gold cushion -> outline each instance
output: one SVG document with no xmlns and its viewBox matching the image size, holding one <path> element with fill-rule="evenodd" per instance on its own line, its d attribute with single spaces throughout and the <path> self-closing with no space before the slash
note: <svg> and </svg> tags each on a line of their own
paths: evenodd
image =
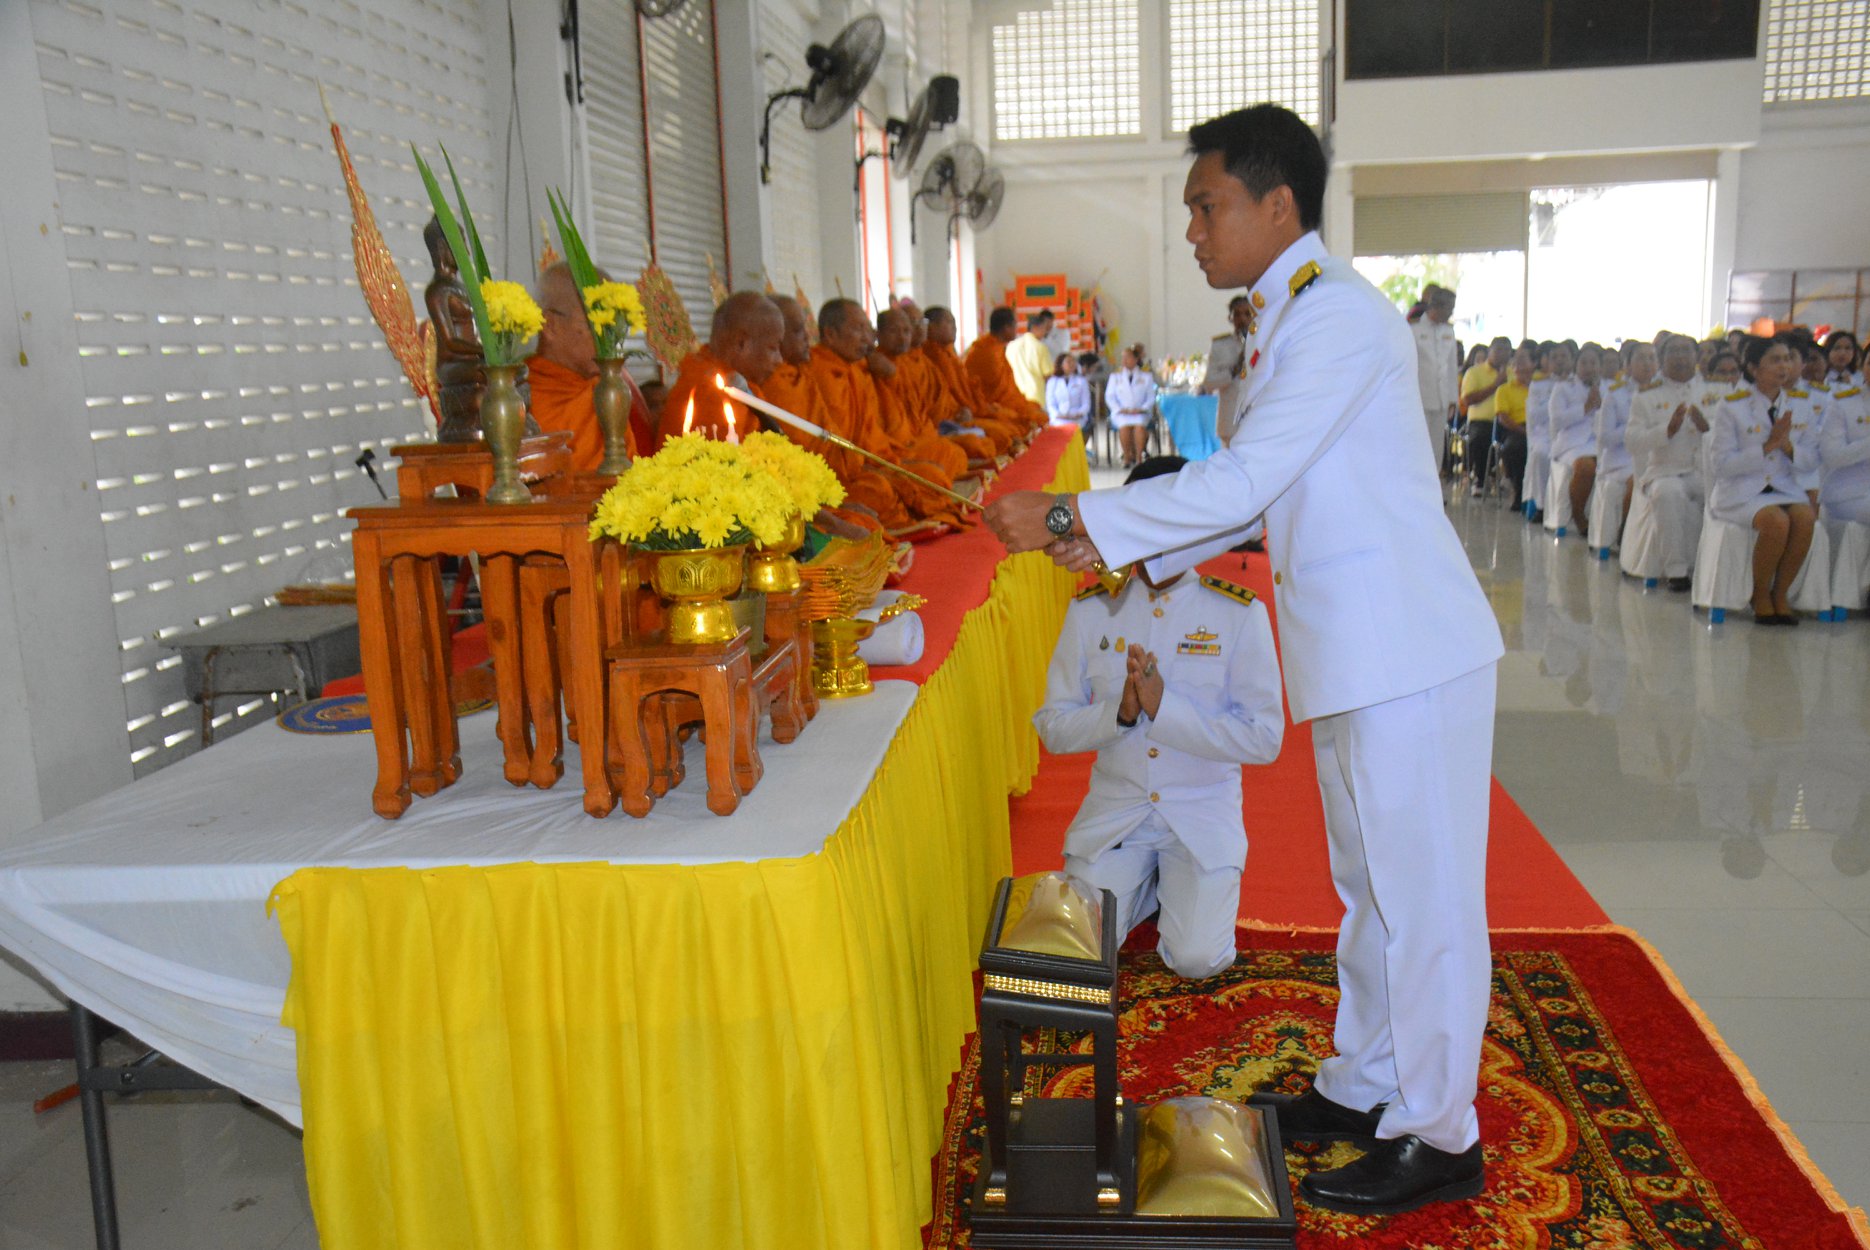
<svg viewBox="0 0 1870 1250">
<path fill-rule="evenodd" d="M 1258 1112 L 1241 1105 L 1210 1097 L 1183 1097 L 1151 1105 L 1142 1111 L 1138 1147 L 1136 1212 L 1141 1215 L 1276 1218 L 1279 1212 L 1266 1159 L 1266 1138 Z"/>
</svg>

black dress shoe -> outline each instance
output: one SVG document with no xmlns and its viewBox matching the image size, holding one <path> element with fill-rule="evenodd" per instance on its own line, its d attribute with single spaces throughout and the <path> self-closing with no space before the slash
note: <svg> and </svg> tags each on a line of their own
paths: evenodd
<svg viewBox="0 0 1870 1250">
<path fill-rule="evenodd" d="M 1368 1111 L 1358 1111 L 1334 1102 L 1312 1088 L 1299 1095 L 1260 1093 L 1249 1096 L 1248 1104 L 1268 1108 L 1275 1112 L 1282 1141 L 1332 1142 L 1345 1141 L 1366 1145 L 1375 1144 L 1377 1125 L 1386 1104 L 1381 1104 Z"/>
<path fill-rule="evenodd" d="M 1311 1205 L 1342 1213 L 1361 1215 L 1394 1215 L 1434 1203 L 1479 1197 L 1484 1185 L 1483 1152 L 1479 1143 L 1458 1154 L 1434 1148 L 1412 1134 L 1379 1141 L 1364 1155 L 1348 1165 L 1304 1176 L 1299 1187 L 1300 1196 Z"/>
<path fill-rule="evenodd" d="M 1666 583 L 1668 591 L 1680 593 L 1691 590 L 1692 580 L 1688 577 L 1670 577 Z"/>
</svg>

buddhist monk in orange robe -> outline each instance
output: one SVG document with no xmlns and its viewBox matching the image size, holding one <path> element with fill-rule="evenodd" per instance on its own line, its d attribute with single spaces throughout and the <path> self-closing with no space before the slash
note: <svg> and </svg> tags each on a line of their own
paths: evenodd
<svg viewBox="0 0 1870 1250">
<path fill-rule="evenodd" d="M 978 393 L 954 347 L 958 323 L 947 309 L 938 306 L 928 309 L 925 321 L 925 338 L 919 352 L 928 362 L 940 390 L 942 419 L 953 421 L 964 427 L 981 429 L 992 442 L 994 456 L 1004 456 L 1015 450 L 1029 427 L 1013 413 L 1003 411 Z"/>
<path fill-rule="evenodd" d="M 866 527 L 899 530 L 910 527 L 914 521 L 891 480 L 857 453 L 776 422 L 777 428 L 799 445 L 822 456 L 847 490 L 847 502 L 839 514 Z M 791 297 L 776 295 L 769 298 L 782 314 L 784 330 L 781 342 L 782 365 L 754 389 L 757 396 L 825 429 L 836 429 L 839 423 L 832 415 L 810 369 L 811 351 L 810 334 L 803 306 Z"/>
<path fill-rule="evenodd" d="M 810 368 L 835 423 L 830 428 L 877 457 L 904 468 L 939 489 L 932 489 L 903 474 L 894 474 L 892 484 L 917 521 L 945 523 L 958 526 L 972 524 L 973 518 L 942 492 L 952 486 L 952 477 L 941 464 L 916 458 L 890 438 L 883 425 L 882 404 L 867 363 L 875 335 L 861 305 L 846 299 L 829 300 L 819 311 L 820 343 L 812 349 Z"/>
<path fill-rule="evenodd" d="M 538 299 L 544 318 L 536 353 L 526 361 L 533 419 L 542 431 L 570 431 L 573 470 L 587 472 L 596 471 L 604 456 L 603 434 L 595 416 L 593 392 L 598 373 L 595 342 L 585 316 L 582 299 L 567 265 L 561 262 L 548 268 L 540 277 Z M 632 458 L 648 447 L 651 429 L 648 407 L 634 380 L 624 373 L 632 399 L 627 441 Z"/>
<path fill-rule="evenodd" d="M 715 439 L 743 436 L 758 427 L 742 405 L 730 405 L 717 381 L 738 377 L 758 387 L 783 363 L 781 352 L 784 322 L 779 309 L 765 295 L 755 292 L 740 292 L 729 297 L 715 310 L 708 343 L 691 353 L 681 364 L 662 406 L 658 443 L 691 430 Z"/>
<path fill-rule="evenodd" d="M 910 457 L 940 464 L 952 480 L 967 476 L 968 451 L 941 434 L 932 415 L 938 388 L 924 358 L 908 351 L 912 334 L 908 315 L 902 309 L 886 308 L 877 315 L 876 346 L 868 361 L 882 407 L 884 431 Z"/>
<path fill-rule="evenodd" d="M 1018 335 L 1016 320 L 1011 308 L 994 308 L 989 321 L 989 333 L 976 338 L 970 345 L 962 363 L 978 397 L 993 403 L 1032 429 L 1044 426 L 1049 421 L 1043 410 L 1020 392 L 1006 357 L 1006 344 Z"/>
</svg>

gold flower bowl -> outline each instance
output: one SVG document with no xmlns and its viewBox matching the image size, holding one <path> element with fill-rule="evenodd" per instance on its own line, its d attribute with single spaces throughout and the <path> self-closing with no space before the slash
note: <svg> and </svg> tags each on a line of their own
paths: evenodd
<svg viewBox="0 0 1870 1250">
<path fill-rule="evenodd" d="M 737 632 L 731 608 L 724 600 L 738 592 L 744 579 L 746 545 L 724 547 L 655 552 L 652 578 L 656 592 L 671 603 L 665 627 L 668 641 L 679 644 L 718 644 L 732 641 Z"/>
<path fill-rule="evenodd" d="M 802 514 L 794 514 L 781 541 L 771 546 L 758 545 L 748 561 L 747 581 L 750 588 L 763 593 L 786 593 L 797 590 L 802 586 L 799 568 L 791 553 L 798 550 L 805 542 L 805 520 Z"/>
</svg>

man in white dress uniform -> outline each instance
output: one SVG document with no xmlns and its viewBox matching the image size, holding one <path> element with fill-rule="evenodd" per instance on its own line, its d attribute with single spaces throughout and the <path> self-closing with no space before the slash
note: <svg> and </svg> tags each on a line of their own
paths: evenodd
<svg viewBox="0 0 1870 1250">
<path fill-rule="evenodd" d="M 1424 291 L 1424 313 L 1411 327 L 1418 358 L 1418 379 L 1424 416 L 1438 475 L 1444 462 L 1446 441 L 1458 408 L 1460 369 L 1459 348 L 1455 332 L 1450 322 L 1456 305 L 1456 291 L 1431 283 Z"/>
<path fill-rule="evenodd" d="M 1242 871 L 1248 848 L 1242 824 L 1242 764 L 1269 764 L 1279 755 L 1284 723 L 1278 663 L 1268 612 L 1250 590 L 1219 578 L 1179 575 L 1155 582 L 1144 569 L 1113 598 L 1099 582 L 1080 592 L 1068 611 L 1047 672 L 1046 700 L 1033 719 L 1042 740 L 1052 753 L 1098 752 L 1088 792 L 1065 837 L 1065 872 L 1090 897 L 1111 889 L 1119 910 L 1118 933 L 1126 935 L 1160 906 L 1158 953 L 1175 973 L 1190 980 L 1209 977 L 1234 963 Z M 1128 479 L 1133 482 L 1179 471 L 1182 457 L 1147 459 Z"/>
<path fill-rule="evenodd" d="M 1157 581 L 1237 544 L 1248 526 L 1264 518 L 1275 583 L 1286 693 L 1293 720 L 1311 721 L 1334 880 L 1346 910 L 1338 946 L 1340 998 L 1334 1038 L 1338 1054 L 1321 1064 L 1311 1091 L 1271 1101 L 1288 1140 L 1356 1140 L 1369 1150 L 1351 1164 L 1306 1176 L 1300 1192 L 1311 1204 L 1354 1213 L 1396 1212 L 1479 1194 L 1484 1180 L 1474 1101 L 1491 982 L 1484 889 L 1496 664 L 1504 649 L 1492 612 L 1447 517 L 1426 439 L 1411 331 L 1386 298 L 1318 239 L 1327 165 L 1316 135 L 1291 111 L 1261 104 L 1191 129 L 1187 236 L 1211 287 L 1248 287 L 1264 299 L 1237 434 L 1221 452 L 1172 476 L 1077 496 L 1021 492 L 995 502 L 987 520 L 1011 551 L 1043 549 L 1070 569 L 1145 560 Z"/>
<path fill-rule="evenodd" d="M 1241 294 L 1229 301 L 1228 314 L 1231 330 L 1211 340 L 1201 392 L 1217 394 L 1216 430 L 1219 441 L 1224 444 L 1231 439 L 1234 430 L 1239 388 L 1246 372 L 1247 340 L 1254 322 L 1254 310 L 1249 296 Z"/>
<path fill-rule="evenodd" d="M 1671 591 L 1688 591 L 1703 518 L 1705 487 L 1701 465 L 1702 439 L 1709 429 L 1705 381 L 1696 374 L 1697 346 L 1688 336 L 1673 335 L 1664 342 L 1661 364 L 1664 375 L 1634 396 L 1625 437 L 1636 470 L 1636 488 L 1650 498 L 1663 550 L 1663 574 Z"/>
</svg>

